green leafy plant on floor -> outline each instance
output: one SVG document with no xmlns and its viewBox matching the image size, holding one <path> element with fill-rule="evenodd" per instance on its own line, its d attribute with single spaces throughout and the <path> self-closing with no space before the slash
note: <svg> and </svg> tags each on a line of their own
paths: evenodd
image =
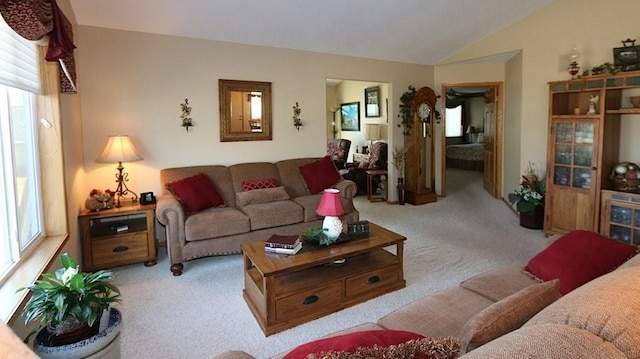
<svg viewBox="0 0 640 359">
<path fill-rule="evenodd" d="M 534 211 L 537 206 L 544 206 L 546 183 L 545 179 L 540 180 L 535 173 L 535 167 L 533 163 L 529 162 L 527 169 L 523 175 L 521 184 L 517 186 L 513 192 L 508 195 L 509 202 L 516 206 L 516 210 L 521 213 L 526 213 Z"/>
</svg>

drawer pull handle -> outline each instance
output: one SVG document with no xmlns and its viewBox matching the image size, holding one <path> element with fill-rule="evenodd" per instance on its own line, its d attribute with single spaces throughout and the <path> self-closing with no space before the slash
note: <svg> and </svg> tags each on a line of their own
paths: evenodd
<svg viewBox="0 0 640 359">
<path fill-rule="evenodd" d="M 118 246 L 114 248 L 113 251 L 114 252 L 118 253 L 119 252 L 123 252 L 128 250 L 129 248 L 126 246 Z"/>
<path fill-rule="evenodd" d="M 374 276 L 370 277 L 367 281 L 367 284 L 372 284 L 376 283 L 380 281 L 380 277 L 378 276 Z"/>
<path fill-rule="evenodd" d="M 304 306 L 305 305 L 312 304 L 318 301 L 319 299 L 320 298 L 316 295 L 312 295 L 308 297 L 303 301 Z"/>
</svg>

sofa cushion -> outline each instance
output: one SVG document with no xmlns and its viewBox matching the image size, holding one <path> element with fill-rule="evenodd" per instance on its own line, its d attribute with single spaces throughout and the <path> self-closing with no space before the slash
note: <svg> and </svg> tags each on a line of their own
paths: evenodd
<svg viewBox="0 0 640 359">
<path fill-rule="evenodd" d="M 243 191 L 249 191 L 258 189 L 273 188 L 277 187 L 275 179 L 271 178 L 261 178 L 259 179 L 255 179 L 242 181 L 242 185 Z"/>
<path fill-rule="evenodd" d="M 180 179 L 166 184 L 167 188 L 175 195 L 189 213 L 201 211 L 213 207 L 222 207 L 226 204 L 214 186 L 205 174 L 201 173 L 196 175 Z"/>
<path fill-rule="evenodd" d="M 582 329 L 590 332 L 613 344 L 629 358 L 640 358 L 640 266 L 634 266 L 616 270 L 598 278 L 569 293 L 559 300 L 542 310 L 526 323 L 522 328 L 547 323 L 560 324 Z M 594 358 L 599 356 L 589 356 Z"/>
<path fill-rule="evenodd" d="M 590 332 L 569 326 L 553 324 L 542 324 L 528 327 L 523 327 L 494 340 L 460 357 L 462 359 L 509 359 L 513 358 L 524 359 L 556 358 L 569 359 L 600 358 L 615 359 L 627 357 L 619 350 L 615 346 Z"/>
<path fill-rule="evenodd" d="M 280 187 L 270 188 L 256 189 L 245 192 L 240 192 L 236 193 L 236 201 L 237 205 L 242 207 L 250 204 L 265 203 L 276 201 L 285 200 L 291 199 L 289 195 L 286 191 L 283 186 L 278 186 Z"/>
<path fill-rule="evenodd" d="M 528 272 L 542 280 L 560 279 L 560 291 L 563 295 L 584 284 L 596 278 L 613 270 L 637 253 L 637 247 L 619 242 L 590 231 L 578 230 L 564 235 L 555 241 L 544 250 L 530 260 L 526 267 Z"/>
<path fill-rule="evenodd" d="M 185 236 L 187 241 L 195 241 L 205 239 L 222 237 L 242 233 L 246 233 L 250 231 L 250 220 L 245 214 L 236 208 L 228 207 L 212 208 L 188 216 L 185 221 Z"/>
<path fill-rule="evenodd" d="M 342 180 L 342 179 L 335 165 L 329 156 L 326 156 L 321 159 L 299 167 L 299 169 L 304 179 L 310 194 L 316 194 L 321 192 L 325 189 L 329 188 L 338 182 Z"/>
<path fill-rule="evenodd" d="M 480 311 L 494 302 L 478 294 L 460 287 L 454 287 L 419 299 L 400 308 L 380 319 L 378 324 L 388 329 L 403 330 L 418 333 L 428 337 L 442 337 L 457 336 L 467 321 Z"/>
<path fill-rule="evenodd" d="M 376 346 L 380 349 L 395 345 L 399 345 L 407 342 L 411 340 L 426 339 L 422 335 L 405 331 L 385 330 L 372 330 L 368 331 L 362 331 L 329 337 L 306 343 L 296 348 L 287 354 L 284 359 L 304 359 L 310 354 L 319 354 L 315 357 L 329 358 L 340 357 L 338 352 L 349 353 L 354 353 L 358 350 L 362 350 Z M 453 358 L 457 355 L 458 349 L 457 341 L 450 339 L 433 339 L 426 342 L 428 349 L 441 348 L 442 358 Z M 368 351 L 368 355 L 362 357 L 375 358 L 373 352 Z M 403 356 L 386 356 L 389 358 L 400 358 Z M 319 353 L 327 353 L 320 357 Z"/>
<path fill-rule="evenodd" d="M 539 281 L 532 278 L 527 274 L 522 272 L 522 266 L 507 265 L 475 276 L 464 281 L 459 286 L 477 293 L 488 298 L 495 302 L 503 299 L 513 294 L 526 287 L 539 283 Z"/>
<path fill-rule="evenodd" d="M 493 304 L 479 312 L 466 323 L 459 335 L 462 353 L 472 350 L 520 327 L 538 312 L 559 298 L 560 298 L 558 279 L 551 281 L 529 286 Z"/>
<path fill-rule="evenodd" d="M 303 221 L 303 208 L 292 201 L 287 200 L 273 202 L 252 204 L 239 208 L 250 218 L 251 230 L 255 230 L 280 226 L 301 222 Z"/>
</svg>

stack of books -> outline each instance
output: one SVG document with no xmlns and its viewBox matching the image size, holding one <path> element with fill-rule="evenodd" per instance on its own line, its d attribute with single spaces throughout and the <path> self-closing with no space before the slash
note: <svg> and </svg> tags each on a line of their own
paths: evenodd
<svg viewBox="0 0 640 359">
<path fill-rule="evenodd" d="M 295 254 L 301 250 L 302 246 L 302 242 L 299 235 L 294 235 L 286 236 L 273 234 L 265 243 L 265 251 L 271 253 L 284 254 L 291 255 Z"/>
</svg>

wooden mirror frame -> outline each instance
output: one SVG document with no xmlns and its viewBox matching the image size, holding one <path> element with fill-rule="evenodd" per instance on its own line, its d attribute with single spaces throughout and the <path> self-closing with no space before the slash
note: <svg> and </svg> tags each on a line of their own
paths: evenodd
<svg viewBox="0 0 640 359">
<path fill-rule="evenodd" d="M 220 120 L 220 142 L 243 141 L 257 141 L 272 140 L 272 111 L 271 82 L 265 82 L 247 81 L 219 79 Z M 242 92 L 262 92 L 262 132 L 244 132 L 232 131 L 231 120 L 231 91 Z"/>
</svg>

